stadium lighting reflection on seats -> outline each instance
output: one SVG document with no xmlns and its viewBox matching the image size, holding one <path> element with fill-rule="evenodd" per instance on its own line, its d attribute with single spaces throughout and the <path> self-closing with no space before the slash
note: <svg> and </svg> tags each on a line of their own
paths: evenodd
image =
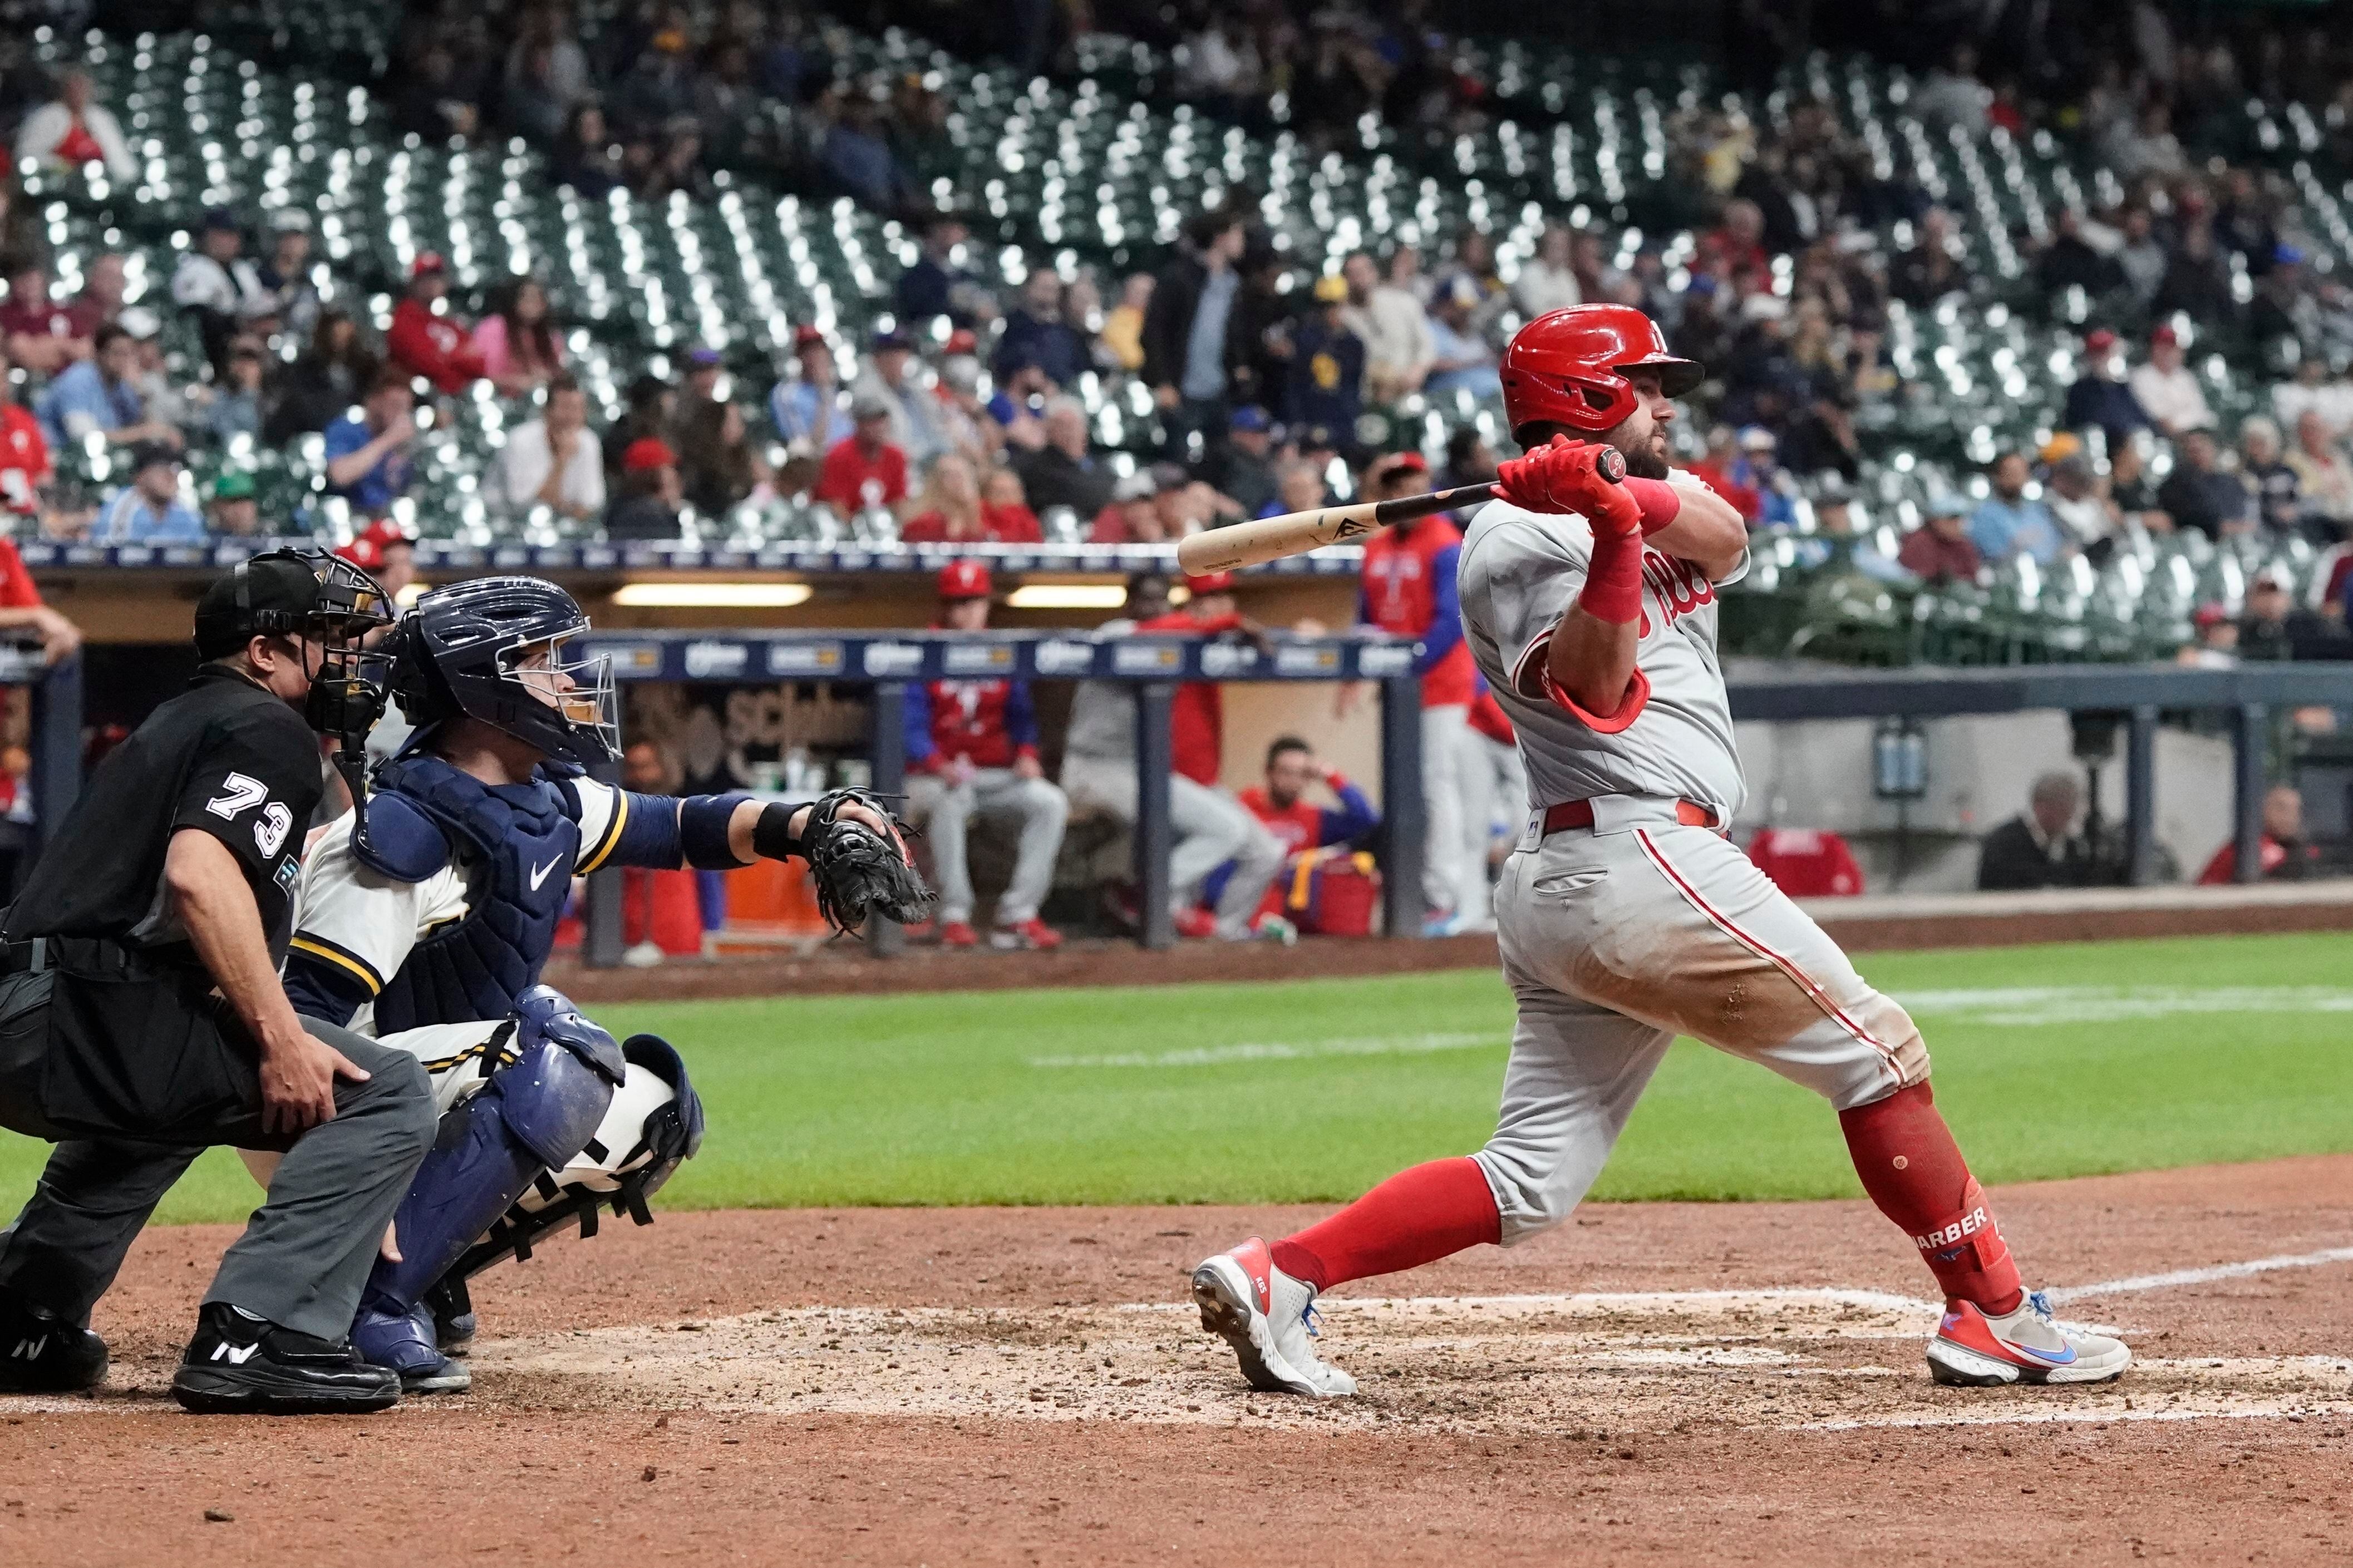
<svg viewBox="0 0 2353 1568">
<path fill-rule="evenodd" d="M 701 582 L 695 583 L 632 583 L 617 589 L 611 597 L 615 605 L 632 607 L 685 608 L 790 608 L 805 603 L 813 595 L 812 586 L 804 583 Z"/>
</svg>

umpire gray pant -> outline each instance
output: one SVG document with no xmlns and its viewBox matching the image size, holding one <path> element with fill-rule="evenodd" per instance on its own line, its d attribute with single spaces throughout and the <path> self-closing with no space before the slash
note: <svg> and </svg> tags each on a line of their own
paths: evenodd
<svg viewBox="0 0 2353 1568">
<path fill-rule="evenodd" d="M 228 1248 L 203 1300 L 232 1304 L 289 1329 L 331 1341 L 347 1334 L 384 1233 L 435 1136 L 437 1115 L 429 1081 L 418 1058 L 325 1022 L 304 1017 L 304 1027 L 372 1076 L 364 1082 L 335 1081 L 335 1116 L 295 1138 L 241 1237 Z M 17 974 L 0 981 L 0 1125 L 58 1143 L 32 1196 L 13 1224 L 0 1232 L 0 1289 L 84 1327 L 155 1205 L 206 1145 L 268 1145 L 257 1112 L 223 1119 L 205 1143 L 164 1145 L 127 1136 L 79 1137 L 49 1124 L 41 1097 L 42 1066 L 50 1047 L 46 974 Z"/>
</svg>

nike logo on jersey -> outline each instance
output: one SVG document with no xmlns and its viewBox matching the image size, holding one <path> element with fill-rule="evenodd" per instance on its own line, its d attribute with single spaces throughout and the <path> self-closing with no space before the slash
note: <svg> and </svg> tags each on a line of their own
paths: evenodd
<svg viewBox="0 0 2353 1568">
<path fill-rule="evenodd" d="M 223 1342 L 216 1345 L 210 1359 L 216 1362 L 226 1361 L 235 1365 L 242 1365 L 259 1352 L 259 1343 L 239 1346 Z"/>
<path fill-rule="evenodd" d="M 560 856 L 553 859 L 543 867 L 534 867 L 530 877 L 530 887 L 535 891 L 540 889 L 548 877 L 564 858 Z"/>
</svg>

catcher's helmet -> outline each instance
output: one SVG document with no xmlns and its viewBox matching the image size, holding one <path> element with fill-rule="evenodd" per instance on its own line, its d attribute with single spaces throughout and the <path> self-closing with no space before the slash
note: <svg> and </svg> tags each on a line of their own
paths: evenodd
<svg viewBox="0 0 2353 1568">
<path fill-rule="evenodd" d="M 1638 403 L 1625 372 L 1640 367 L 1657 371 L 1666 396 L 1679 396 L 1695 387 L 1705 374 L 1701 363 L 1672 355 L 1657 325 L 1639 309 L 1617 304 L 1593 304 L 1552 310 L 1523 325 L 1508 345 L 1499 368 L 1505 412 L 1514 439 L 1530 446 L 1521 433 L 1531 426 L 1554 425 L 1593 435 L 1609 430 L 1633 413 Z"/>
<path fill-rule="evenodd" d="M 569 594 L 550 582 L 524 576 L 493 576 L 467 581 L 425 595 L 399 624 L 392 679 L 395 697 L 412 723 L 421 730 L 463 713 L 489 723 L 559 760 L 586 765 L 617 759 L 617 706 L 610 659 L 566 660 L 564 645 L 589 628 L 588 619 Z M 523 663 L 543 647 L 545 663 Z"/>
</svg>

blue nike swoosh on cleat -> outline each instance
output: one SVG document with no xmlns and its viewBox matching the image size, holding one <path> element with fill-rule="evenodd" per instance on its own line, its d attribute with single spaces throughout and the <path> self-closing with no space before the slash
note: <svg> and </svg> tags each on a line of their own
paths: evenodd
<svg viewBox="0 0 2353 1568">
<path fill-rule="evenodd" d="M 2070 1344 L 2062 1353 L 2043 1352 L 2036 1349 L 2011 1342 L 2003 1342 L 2009 1348 L 2017 1352 L 2030 1356 L 2047 1365 L 2060 1366 L 2073 1363 L 2076 1358 L 2076 1349 Z"/>
</svg>

